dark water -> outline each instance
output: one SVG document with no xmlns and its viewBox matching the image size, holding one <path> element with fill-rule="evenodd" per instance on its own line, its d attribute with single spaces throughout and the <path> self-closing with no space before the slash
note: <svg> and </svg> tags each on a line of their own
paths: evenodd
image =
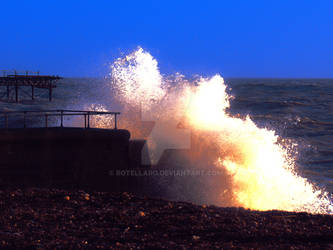
<svg viewBox="0 0 333 250">
<path fill-rule="evenodd" d="M 283 138 L 290 139 L 292 143 L 297 144 L 298 154 L 293 153 L 297 160 L 297 168 L 300 174 L 333 193 L 333 79 L 226 79 L 226 83 L 230 88 L 229 93 L 234 96 L 229 113 L 233 114 L 248 115 L 253 119 L 258 126 L 273 129 Z M 108 82 L 102 79 L 84 78 L 64 79 L 54 91 L 53 102 L 48 102 L 48 92 L 44 90 L 35 90 L 35 101 L 30 101 L 30 88 L 20 88 L 20 104 L 5 102 L 5 89 L 0 91 L 0 97 L 4 101 L 0 101 L 0 110 L 9 110 L 50 109 L 70 108 L 79 109 L 90 109 L 97 106 L 102 105 L 113 111 L 117 111 L 121 108 L 115 105 Z M 22 125 L 15 120 L 11 120 L 12 125 L 18 127 Z M 35 121 L 31 121 L 30 126 L 38 126 Z M 11 99 L 14 99 L 14 91 L 11 91 Z M 0 124 L 4 121 L 0 119 Z"/>
</svg>

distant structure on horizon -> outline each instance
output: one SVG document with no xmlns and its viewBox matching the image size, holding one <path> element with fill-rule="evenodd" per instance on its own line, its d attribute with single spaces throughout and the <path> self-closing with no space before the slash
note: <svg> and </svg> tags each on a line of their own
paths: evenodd
<svg viewBox="0 0 333 250">
<path fill-rule="evenodd" d="M 31 86 L 31 97 L 34 101 L 34 88 L 40 88 L 49 90 L 49 101 L 52 101 L 52 89 L 56 87 L 56 82 L 63 78 L 58 76 L 40 75 L 39 72 L 23 71 L 25 72 L 11 71 L 3 70 L 0 79 L 0 86 L 7 86 L 7 102 L 10 98 L 10 88 L 15 86 L 15 100 L 17 104 L 19 100 L 18 95 L 18 91 L 20 86 Z"/>
</svg>

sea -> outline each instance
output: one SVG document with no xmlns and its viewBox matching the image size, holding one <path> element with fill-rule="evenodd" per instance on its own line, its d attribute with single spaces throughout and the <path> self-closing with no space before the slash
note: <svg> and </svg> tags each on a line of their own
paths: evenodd
<svg viewBox="0 0 333 250">
<path fill-rule="evenodd" d="M 298 174 L 306 178 L 321 188 L 333 194 L 333 79 L 279 79 L 225 78 L 228 94 L 232 96 L 227 112 L 234 116 L 249 116 L 258 127 L 274 130 L 279 137 L 290 141 L 294 146 L 294 157 Z M 121 111 L 121 107 L 113 102 L 114 97 L 109 83 L 110 79 L 104 78 L 64 78 L 59 82 L 53 92 L 53 101 L 49 102 L 47 89 L 35 89 L 35 99 L 31 101 L 31 87 L 19 87 L 19 104 L 14 101 L 15 96 L 14 89 L 11 89 L 9 102 L 6 95 L 6 88 L 0 89 L 0 111 L 48 110 L 53 109 L 78 109 L 90 110 L 102 106 L 111 111 Z M 22 127 L 21 119 L 12 117 L 9 121 L 11 127 Z M 43 124 L 32 120 L 26 124 L 32 127 L 44 126 Z M 72 126 L 71 120 L 65 120 L 64 126 Z M 4 118 L 0 117 L 0 127 L 4 127 Z M 54 126 L 60 124 L 55 119 Z"/>
</svg>

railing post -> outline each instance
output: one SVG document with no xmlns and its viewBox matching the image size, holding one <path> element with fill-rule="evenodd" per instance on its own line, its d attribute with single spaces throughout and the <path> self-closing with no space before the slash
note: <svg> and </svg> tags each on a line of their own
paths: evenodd
<svg viewBox="0 0 333 250">
<path fill-rule="evenodd" d="M 117 113 L 114 114 L 115 120 L 114 129 L 117 129 Z"/>
<path fill-rule="evenodd" d="M 63 127 L 63 110 L 60 111 L 61 115 L 61 127 Z"/>
<path fill-rule="evenodd" d="M 5 126 L 7 130 L 8 128 L 8 114 L 5 114 Z"/>
<path fill-rule="evenodd" d="M 90 112 L 88 110 L 88 123 L 87 128 L 90 128 Z"/>
<path fill-rule="evenodd" d="M 23 120 L 24 124 L 24 128 L 26 128 L 26 111 L 24 111 L 24 122 Z"/>
<path fill-rule="evenodd" d="M 49 83 L 50 87 L 49 85 L 49 101 L 52 101 L 52 83 Z"/>
<path fill-rule="evenodd" d="M 34 86 L 32 84 L 31 88 L 32 92 L 31 93 L 32 100 L 34 100 Z"/>
<path fill-rule="evenodd" d="M 18 102 L 18 87 L 17 82 L 16 80 L 15 91 L 15 100 L 17 104 Z"/>
<path fill-rule="evenodd" d="M 84 114 L 84 128 L 87 128 L 87 119 L 86 121 L 87 117 L 87 114 Z"/>
</svg>

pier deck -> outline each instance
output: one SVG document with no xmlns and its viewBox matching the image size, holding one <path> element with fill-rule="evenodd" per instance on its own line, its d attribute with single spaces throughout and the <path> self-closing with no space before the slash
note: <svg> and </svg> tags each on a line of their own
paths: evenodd
<svg viewBox="0 0 333 250">
<path fill-rule="evenodd" d="M 27 71 L 23 73 L 15 71 L 12 72 L 8 71 L 3 71 L 0 77 L 0 86 L 7 86 L 7 100 L 9 100 L 10 87 L 15 87 L 15 101 L 18 102 L 18 91 L 20 86 L 31 86 L 31 97 L 34 101 L 34 88 L 41 88 L 49 90 L 49 101 L 52 101 L 52 89 L 56 87 L 56 82 L 63 77 L 55 76 L 43 75 L 39 75 L 39 72 L 31 72 Z"/>
</svg>

